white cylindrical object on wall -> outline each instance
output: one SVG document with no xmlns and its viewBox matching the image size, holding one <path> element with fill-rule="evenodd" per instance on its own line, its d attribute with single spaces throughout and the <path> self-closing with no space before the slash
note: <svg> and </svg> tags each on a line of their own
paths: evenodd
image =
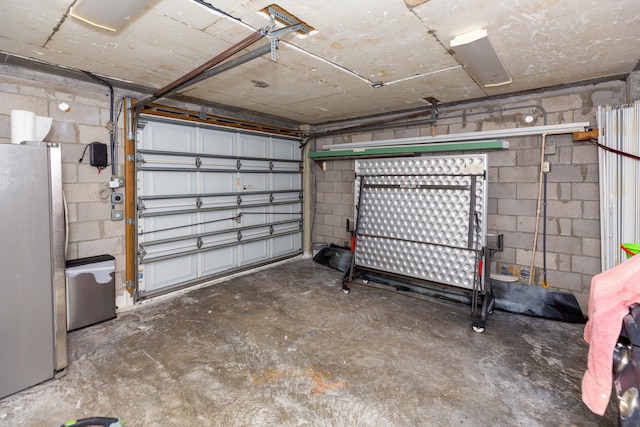
<svg viewBox="0 0 640 427">
<path fill-rule="evenodd" d="M 15 144 L 19 144 L 25 141 L 33 141 L 35 138 L 35 132 L 36 114 L 30 111 L 18 110 L 11 110 L 10 116 L 11 122 L 11 143 Z"/>
<path fill-rule="evenodd" d="M 11 122 L 11 143 L 16 144 L 20 144 L 25 141 L 43 141 L 49 132 L 51 127 L 52 121 L 52 117 L 46 117 L 38 116 L 33 112 L 22 110 L 11 110 L 10 118 Z"/>
</svg>

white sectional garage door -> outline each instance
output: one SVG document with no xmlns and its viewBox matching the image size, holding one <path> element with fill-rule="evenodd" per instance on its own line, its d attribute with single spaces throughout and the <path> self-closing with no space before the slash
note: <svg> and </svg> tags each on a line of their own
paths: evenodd
<svg viewBox="0 0 640 427">
<path fill-rule="evenodd" d="M 136 140 L 138 278 L 137 283 L 137 299 L 153 296 L 294 256 L 302 252 L 303 207 L 301 150 L 299 140 L 266 134 L 248 133 L 181 121 L 170 121 L 142 116 Z"/>
</svg>

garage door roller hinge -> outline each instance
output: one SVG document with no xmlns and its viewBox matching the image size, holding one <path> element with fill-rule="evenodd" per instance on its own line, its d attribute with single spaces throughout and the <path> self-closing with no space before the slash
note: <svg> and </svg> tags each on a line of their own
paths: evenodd
<svg viewBox="0 0 640 427">
<path fill-rule="evenodd" d="M 146 251 L 142 245 L 139 245 L 138 252 L 138 257 L 140 261 L 142 261 L 146 255 Z"/>
</svg>

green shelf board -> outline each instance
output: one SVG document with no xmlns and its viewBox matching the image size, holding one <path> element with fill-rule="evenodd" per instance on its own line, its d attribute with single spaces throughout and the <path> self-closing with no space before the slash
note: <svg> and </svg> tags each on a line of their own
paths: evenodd
<svg viewBox="0 0 640 427">
<path fill-rule="evenodd" d="M 400 146 L 378 147 L 350 149 L 344 150 L 318 151 L 309 153 L 309 158 L 317 160 L 323 160 L 335 158 L 347 158 L 389 155 L 455 151 L 467 151 L 490 150 L 508 148 L 508 142 L 501 140 L 493 140 L 489 141 L 458 142 L 444 143 L 435 143 Z"/>
</svg>

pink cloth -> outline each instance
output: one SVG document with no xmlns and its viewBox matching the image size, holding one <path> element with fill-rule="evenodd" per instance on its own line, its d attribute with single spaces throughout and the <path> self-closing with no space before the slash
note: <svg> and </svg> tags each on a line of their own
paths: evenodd
<svg viewBox="0 0 640 427">
<path fill-rule="evenodd" d="M 624 316 L 629 313 L 629 307 L 636 303 L 640 303 L 640 255 L 631 257 L 615 267 L 593 277 L 591 282 L 590 297 L 588 312 L 589 319 L 585 326 L 584 333 L 584 338 L 590 345 L 589 349 L 587 369 L 582 381 L 582 399 L 592 412 L 600 415 L 604 414 L 609 402 L 612 386 L 613 352 L 619 336 Z"/>
</svg>

